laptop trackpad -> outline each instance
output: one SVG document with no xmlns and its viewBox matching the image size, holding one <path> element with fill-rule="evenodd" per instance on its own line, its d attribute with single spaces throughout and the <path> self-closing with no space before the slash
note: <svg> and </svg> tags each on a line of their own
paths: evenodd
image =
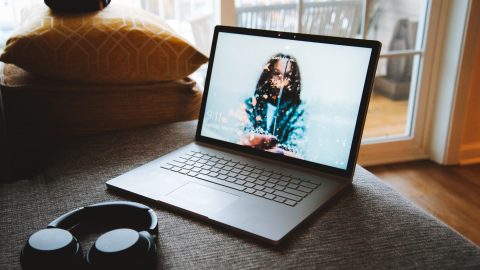
<svg viewBox="0 0 480 270">
<path fill-rule="evenodd" d="M 173 199 L 183 205 L 188 209 L 193 208 L 210 212 L 218 212 L 222 210 L 233 202 L 240 197 L 226 192 L 225 192 L 198 184 L 190 182 L 183 186 L 168 194 L 167 197 Z"/>
</svg>

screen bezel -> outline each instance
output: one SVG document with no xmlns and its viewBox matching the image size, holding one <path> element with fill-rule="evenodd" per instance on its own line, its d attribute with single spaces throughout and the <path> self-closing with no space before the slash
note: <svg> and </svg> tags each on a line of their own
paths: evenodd
<svg viewBox="0 0 480 270">
<path fill-rule="evenodd" d="M 215 28 L 209 61 L 202 101 L 196 133 L 195 140 L 202 143 L 209 144 L 252 155 L 257 155 L 261 157 L 304 167 L 318 171 L 322 173 L 334 174 L 338 176 L 351 178 L 353 175 L 361 141 L 362 134 L 365 122 L 367 109 L 373 86 L 374 78 L 381 48 L 381 43 L 377 41 L 335 37 L 304 34 L 264 30 L 251 29 L 217 25 Z M 202 129 L 212 70 L 214 62 L 218 36 L 220 32 L 263 37 L 294 40 L 348 46 L 363 47 L 372 49 L 371 53 L 359 108 L 346 170 L 309 161 L 281 155 L 228 142 L 200 135 Z"/>
</svg>

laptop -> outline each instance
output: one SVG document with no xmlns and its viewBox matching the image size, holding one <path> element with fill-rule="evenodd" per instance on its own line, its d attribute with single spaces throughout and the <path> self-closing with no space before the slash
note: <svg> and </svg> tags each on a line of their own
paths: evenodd
<svg viewBox="0 0 480 270">
<path fill-rule="evenodd" d="M 273 244 L 278 244 L 297 226 L 352 182 L 368 105 L 381 46 L 378 41 L 363 40 L 221 26 L 215 26 L 212 47 L 196 134 L 194 142 L 108 181 L 108 188 L 130 193 L 162 204 L 184 213 L 227 227 Z"/>
</svg>

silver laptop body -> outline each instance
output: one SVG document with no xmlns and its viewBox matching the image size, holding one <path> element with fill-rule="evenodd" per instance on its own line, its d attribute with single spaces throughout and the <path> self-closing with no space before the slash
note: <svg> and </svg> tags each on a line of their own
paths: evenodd
<svg viewBox="0 0 480 270">
<path fill-rule="evenodd" d="M 376 41 L 361 40 L 229 27 L 217 26 L 215 30 L 199 120 L 194 142 L 106 182 L 108 188 L 124 191 L 152 200 L 184 213 L 227 227 L 273 244 L 278 244 L 297 226 L 343 189 L 351 184 L 359 148 L 381 44 Z"/>
</svg>

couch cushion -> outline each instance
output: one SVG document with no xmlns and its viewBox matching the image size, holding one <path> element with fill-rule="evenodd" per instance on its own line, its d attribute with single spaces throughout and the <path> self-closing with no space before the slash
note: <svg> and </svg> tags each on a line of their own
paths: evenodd
<svg viewBox="0 0 480 270">
<path fill-rule="evenodd" d="M 108 131 L 164 123 L 194 119 L 198 117 L 202 93 L 195 81 L 185 78 L 167 82 L 145 83 L 130 85 L 120 85 L 116 84 L 100 85 L 93 83 L 81 83 L 50 79 L 37 76 L 11 64 L 6 64 L 0 82 L 9 137 L 13 141 L 23 142 L 54 140 L 70 137 L 75 137 Z"/>
<path fill-rule="evenodd" d="M 357 165 L 353 186 L 296 229 L 290 237 L 278 247 L 269 247 L 236 233 L 175 212 L 152 202 L 144 202 L 154 209 L 159 218 L 158 269 L 255 269 L 259 268 L 280 269 L 288 268 L 297 269 L 331 268 L 358 269 L 471 269 L 480 267 L 480 249 L 439 221 L 410 203 L 363 168 Z M 102 135 L 64 143 L 49 151 L 48 164 L 38 176 L 8 184 L 0 184 L 0 208 L 1 222 L 0 269 L 19 269 L 19 253 L 25 241 L 32 232 L 44 227 L 57 216 L 76 207 L 106 200 L 133 199 L 107 190 L 105 185 L 106 181 L 153 159 L 193 140 L 196 121 L 190 121 Z M 98 234 L 80 234 L 84 250 L 88 249 Z"/>
<path fill-rule="evenodd" d="M 148 12 L 131 7 L 127 7 L 113 1 L 105 10 L 86 13 L 64 13 L 51 11 L 46 5 L 39 5 L 27 10 L 23 23 L 10 38 L 7 42 L 4 53 L 0 57 L 0 61 L 15 64 L 31 72 L 56 79 L 102 83 L 139 83 L 165 81 L 180 79 L 190 74 L 207 61 L 207 57 L 198 51 L 186 41 L 174 33 L 170 27 L 156 16 Z"/>
</svg>

